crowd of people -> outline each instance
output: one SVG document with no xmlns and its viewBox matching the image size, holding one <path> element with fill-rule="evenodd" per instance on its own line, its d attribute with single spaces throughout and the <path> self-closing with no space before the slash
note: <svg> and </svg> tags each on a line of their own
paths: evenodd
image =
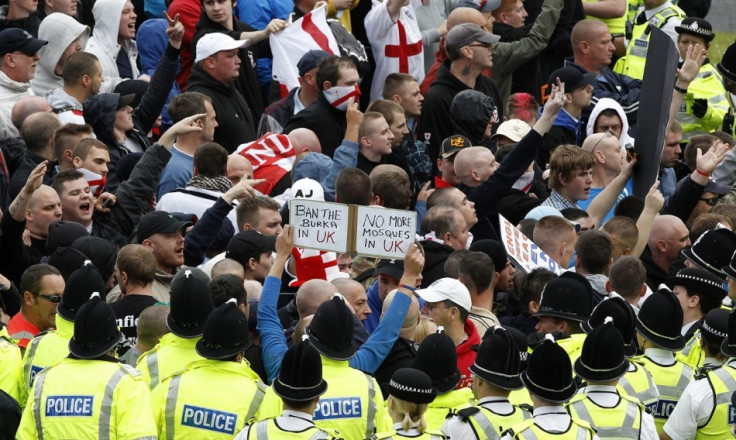
<svg viewBox="0 0 736 440">
<path fill-rule="evenodd" d="M 0 439 L 346 439 L 736 439 L 736 314 L 736 160 L 735 137 L 736 42 L 712 65 L 706 55 L 716 33 L 706 19 L 710 1 L 630 0 L 272 0 L 7 0 L 0 17 Z M 401 260 L 299 247 L 290 202 L 300 199 L 416 212 L 416 237 Z M 648 127 L 638 105 L 654 27 L 664 32 L 679 53 L 665 126 Z M 509 222 L 525 237 L 524 256 L 512 251 L 500 228 Z M 645 194 L 634 194 L 634 181 L 656 167 L 658 178 Z M 637 132 L 664 132 L 662 145 L 636 145 Z M 286 87 L 284 65 L 298 80 L 298 86 Z"/>
</svg>

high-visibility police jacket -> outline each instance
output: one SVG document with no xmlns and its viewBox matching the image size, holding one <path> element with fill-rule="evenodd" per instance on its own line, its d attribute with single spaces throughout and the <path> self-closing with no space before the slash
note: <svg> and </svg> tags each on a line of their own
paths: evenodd
<svg viewBox="0 0 736 440">
<path fill-rule="evenodd" d="M 676 119 L 682 126 L 683 132 L 683 142 L 688 142 L 695 132 L 712 132 L 721 128 L 723 120 L 729 109 L 729 104 L 727 100 L 727 93 L 723 85 L 720 74 L 711 63 L 707 62 L 699 70 L 698 74 L 688 87 L 684 101 L 679 110 Z M 706 99 L 708 104 L 706 113 L 701 119 L 692 114 L 692 106 L 695 99 Z"/>
<path fill-rule="evenodd" d="M 572 364 L 574 365 L 575 361 L 581 356 L 583 344 L 587 335 L 583 333 L 573 334 L 568 338 L 563 338 L 556 341 L 559 346 L 563 348 L 568 355 Z"/>
<path fill-rule="evenodd" d="M 45 368 L 55 364 L 68 356 L 69 352 L 68 346 L 74 330 L 74 323 L 65 319 L 57 314 L 55 319 L 56 325 L 56 329 L 40 334 L 32 339 L 28 344 L 23 359 L 23 377 L 24 381 L 23 394 L 23 403 L 20 404 L 25 406 L 25 399 L 27 399 L 28 391 L 31 387 L 36 374 Z"/>
<path fill-rule="evenodd" d="M 509 404 L 500 397 L 482 398 L 478 406 L 473 406 L 457 411 L 453 417 L 448 417 L 441 431 L 452 438 L 487 440 L 499 440 L 503 432 L 512 427 L 518 425 L 524 421 L 531 418 L 530 412 L 517 406 Z M 504 403 L 508 404 L 512 411 L 508 413 L 499 413 L 492 410 L 497 408 Z"/>
<path fill-rule="evenodd" d="M 673 5 L 660 11 L 654 15 L 648 20 L 644 20 L 643 15 L 645 11 L 640 11 L 634 21 L 631 40 L 627 47 L 626 55 L 617 62 L 614 68 L 615 71 L 636 79 L 642 79 L 644 74 L 644 70 L 652 26 L 661 29 L 670 19 L 677 18 L 682 19 L 686 18 L 686 14 L 678 7 Z M 636 23 L 643 21 L 642 25 Z"/>
<path fill-rule="evenodd" d="M 625 13 L 619 17 L 611 18 L 601 18 L 589 15 L 586 16 L 587 19 L 592 19 L 604 22 L 608 27 L 610 33 L 614 36 L 623 36 L 625 33 L 625 29 L 627 17 L 627 13 Z M 594 2 L 597 0 L 583 0 L 583 2 Z"/>
<path fill-rule="evenodd" d="M 533 418 L 526 420 L 520 424 L 510 429 L 505 433 L 503 438 L 534 440 L 541 440 L 553 438 L 557 439 L 582 440 L 598 439 L 592 427 L 585 421 L 569 416 L 569 422 L 565 431 L 554 431 L 546 430 L 537 424 Z"/>
<path fill-rule="evenodd" d="M 341 437 L 348 439 L 362 439 L 372 437 L 375 433 L 390 429 L 390 419 L 386 419 L 383 409 L 384 401 L 380 388 L 373 377 L 365 373 L 350 367 L 348 361 L 340 361 L 321 356 L 323 371 L 323 376 L 328 382 L 327 391 L 321 396 L 313 418 L 314 422 L 318 427 L 330 431 L 338 431 Z M 259 414 L 259 420 L 280 416 L 283 408 L 281 398 L 274 393 L 272 387 L 268 387 Z"/>
<path fill-rule="evenodd" d="M 603 407 L 592 401 L 587 394 L 580 393 L 575 395 L 566 406 L 571 415 L 587 422 L 595 429 L 598 436 L 602 439 L 630 440 L 640 438 L 642 423 L 642 414 L 645 408 L 638 400 L 624 395 L 619 394 L 619 400 L 617 405 L 609 408 Z"/>
<path fill-rule="evenodd" d="M 166 378 L 153 390 L 151 398 L 154 416 L 160 438 L 169 440 L 198 438 L 219 439 L 232 439 L 249 422 L 255 420 L 266 386 L 253 380 L 237 362 L 204 359 L 190 364 L 183 370 L 177 372 Z"/>
<path fill-rule="evenodd" d="M 285 411 L 281 417 L 268 419 L 257 422 L 245 428 L 234 440 L 327 440 L 340 439 L 339 433 L 335 432 L 329 432 L 314 425 L 313 421 L 303 416 L 305 414 L 295 411 Z"/>
<path fill-rule="evenodd" d="M 659 393 L 659 399 L 656 404 L 647 406 L 654 418 L 658 434 L 661 434 L 663 425 L 669 417 L 677 402 L 694 375 L 693 369 L 681 362 L 675 360 L 673 355 L 671 362 L 666 363 L 654 360 L 645 353 L 645 355 L 630 359 L 644 367 L 650 373 Z M 646 351 L 652 350 L 651 348 Z"/>
<path fill-rule="evenodd" d="M 628 371 L 619 381 L 617 388 L 618 392 L 637 399 L 643 404 L 648 407 L 656 404 L 659 399 L 659 393 L 657 387 L 652 378 L 650 373 L 643 367 L 635 362 L 630 362 Z"/>
<path fill-rule="evenodd" d="M 676 353 L 675 358 L 691 367 L 696 371 L 704 366 L 705 354 L 700 343 L 700 339 L 701 333 L 699 329 L 694 332 L 692 337 L 688 340 L 685 346 L 681 351 Z"/>
<path fill-rule="evenodd" d="M 22 356 L 19 347 L 9 338 L 5 327 L 0 335 L 0 389 L 4 391 L 18 402 L 21 407 L 25 404 L 25 400 L 20 400 L 24 397 L 22 390 L 24 387 L 22 376 Z"/>
<path fill-rule="evenodd" d="M 140 373 L 130 366 L 118 362 L 112 358 L 108 360 L 88 360 L 65 358 L 61 362 L 38 373 L 29 397 L 16 438 L 21 440 L 32 439 L 141 439 L 156 440 L 156 430 L 151 410 L 150 393 Z"/>
<path fill-rule="evenodd" d="M 527 405 L 532 408 L 533 404 L 530 394 L 526 388 L 522 388 L 520 389 L 511 391 L 508 397 L 509 402 L 516 406 Z"/>
<path fill-rule="evenodd" d="M 703 426 L 699 426 L 696 434 L 695 439 L 699 440 L 731 438 L 731 425 L 736 422 L 736 412 L 731 404 L 731 396 L 736 390 L 736 368 L 729 365 L 724 366 L 707 371 L 706 377 L 713 393 L 714 405 L 714 409 L 708 422 Z"/>
<path fill-rule="evenodd" d="M 437 395 L 433 402 L 429 404 L 427 411 L 424 415 L 425 420 L 428 430 L 440 431 L 443 424 L 447 416 L 451 411 L 455 412 L 462 409 L 472 406 L 474 402 L 474 398 L 471 388 L 454 389 L 442 394 Z M 388 418 L 388 413 L 385 414 Z"/>
<path fill-rule="evenodd" d="M 186 338 L 180 337 L 172 333 L 168 333 L 162 337 L 157 345 L 151 350 L 141 355 L 138 360 L 136 367 L 141 373 L 151 389 L 155 388 L 162 380 L 171 374 L 180 370 L 187 366 L 191 362 L 205 359 L 195 351 L 195 345 L 200 338 Z"/>
</svg>

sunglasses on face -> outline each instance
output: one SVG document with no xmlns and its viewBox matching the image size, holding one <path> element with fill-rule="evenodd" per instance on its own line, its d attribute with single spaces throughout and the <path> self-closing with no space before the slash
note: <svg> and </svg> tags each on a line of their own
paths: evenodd
<svg viewBox="0 0 736 440">
<path fill-rule="evenodd" d="M 37 297 L 40 297 L 52 303 L 56 304 L 60 303 L 62 299 L 62 295 L 48 295 L 38 294 Z"/>
</svg>

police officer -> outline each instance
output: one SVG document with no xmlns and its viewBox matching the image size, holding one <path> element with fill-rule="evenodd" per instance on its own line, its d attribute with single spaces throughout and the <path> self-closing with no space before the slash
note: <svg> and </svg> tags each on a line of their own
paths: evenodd
<svg viewBox="0 0 736 440">
<path fill-rule="evenodd" d="M 720 279 L 725 282 L 727 275 L 724 266 L 728 266 L 731 260 L 732 255 L 736 252 L 736 233 L 726 228 L 720 228 L 707 231 L 700 235 L 690 247 L 682 249 L 681 256 L 685 258 L 685 267 L 696 267 L 706 270 Z"/>
<path fill-rule="evenodd" d="M 56 330 L 42 333 L 31 340 L 28 345 L 23 360 L 23 368 L 24 386 L 22 392 L 22 405 L 24 405 L 35 375 L 43 369 L 54 364 L 68 356 L 69 352 L 69 341 L 73 335 L 75 318 L 78 310 L 90 297 L 94 293 L 101 295 L 105 292 L 105 283 L 100 274 L 90 260 L 85 260 L 82 267 L 73 272 L 67 279 L 63 295 L 55 316 Z M 70 248 L 65 248 L 72 252 L 78 252 Z"/>
<path fill-rule="evenodd" d="M 401 368 L 394 372 L 388 385 L 389 395 L 386 404 L 387 410 L 393 422 L 393 432 L 379 433 L 374 438 L 378 440 L 386 440 L 408 438 L 420 440 L 444 440 L 448 438 L 438 431 L 427 430 L 426 423 L 423 415 L 428 409 L 427 405 L 433 401 L 438 392 L 432 387 L 431 378 L 424 372 L 411 368 Z"/>
<path fill-rule="evenodd" d="M 580 354 L 585 336 L 579 325 L 588 319 L 593 309 L 592 299 L 593 291 L 589 281 L 583 276 L 573 272 L 565 272 L 559 277 L 548 282 L 542 291 L 538 310 L 535 315 L 540 319 L 536 327 L 538 340 L 548 333 L 553 334 L 558 345 L 564 349 L 573 362 Z"/>
<path fill-rule="evenodd" d="M 454 342 L 445 332 L 441 325 L 436 332 L 427 336 L 422 342 L 417 352 L 412 368 L 422 371 L 428 375 L 432 381 L 432 385 L 438 392 L 438 396 L 430 403 L 427 411 L 424 416 L 428 429 L 435 431 L 440 430 L 449 412 L 469 407 L 473 396 L 472 390 L 467 387 L 456 389 L 461 380 L 461 375 L 457 365 L 457 355 Z"/>
<path fill-rule="evenodd" d="M 713 439 L 734 438 L 731 432 L 732 414 L 731 398 L 736 388 L 736 329 L 736 315 L 732 313 L 725 315 L 721 313 L 712 315 L 709 313 L 706 324 L 714 323 L 714 327 L 728 327 L 727 336 L 722 343 L 720 350 L 725 358 L 730 358 L 727 363 L 719 367 L 704 367 L 693 382 L 688 385 L 666 423 L 660 438 L 665 439 Z M 704 325 L 703 329 L 704 335 L 708 326 Z"/>
<path fill-rule="evenodd" d="M 22 406 L 26 404 L 22 397 L 24 394 L 23 389 L 25 385 L 23 381 L 22 356 L 20 349 L 12 340 L 8 334 L 7 330 L 4 326 L 0 331 L 0 363 L 2 372 L 0 374 L 0 389 L 13 399 L 17 405 Z"/>
<path fill-rule="evenodd" d="M 160 381 L 172 373 L 180 370 L 193 361 L 204 359 L 195 350 L 195 345 L 201 337 L 205 321 L 213 309 L 212 299 L 208 288 L 209 278 L 204 272 L 199 269 L 190 267 L 182 267 L 173 278 L 171 285 L 171 297 L 170 310 L 167 320 L 167 326 L 172 332 L 161 337 L 160 341 L 152 350 L 141 355 L 138 360 L 136 368 L 140 371 L 152 390 Z"/>
<path fill-rule="evenodd" d="M 729 109 L 726 93 L 720 75 L 712 64 L 706 59 L 695 78 L 690 84 L 683 104 L 680 108 L 676 119 L 683 127 L 683 142 L 688 142 L 695 132 L 712 132 L 721 128 L 724 117 Z M 683 60 L 689 46 L 698 44 L 707 50 L 715 35 L 709 22 L 700 18 L 688 17 L 683 20 L 680 26 L 675 27 L 678 37 L 677 43 L 680 54 Z"/>
<path fill-rule="evenodd" d="M 694 372 L 692 368 L 675 359 L 674 353 L 684 347 L 685 342 L 680 332 L 683 314 L 682 309 L 675 295 L 667 289 L 660 289 L 651 295 L 642 306 L 637 317 L 636 324 L 640 346 L 644 350 L 644 355 L 631 359 L 649 371 L 657 387 L 660 396 L 657 404 L 647 406 L 654 417 L 656 426 L 659 433 L 685 388 L 693 377 Z"/>
<path fill-rule="evenodd" d="M 156 430 L 151 412 L 150 393 L 143 378 L 137 370 L 119 362 L 115 357 L 115 348 L 123 339 L 123 334 L 119 331 L 112 309 L 95 293 L 78 311 L 74 324 L 74 334 L 69 343 L 69 356 L 58 363 L 39 372 L 36 376 L 17 436 L 21 440 L 46 438 L 105 439 L 155 439 Z"/>
<path fill-rule="evenodd" d="M 487 331 L 482 342 L 478 348 L 478 353 L 474 364 L 469 368 L 474 376 L 472 390 L 479 405 L 457 411 L 456 415 L 448 418 L 442 427 L 442 432 L 451 438 L 474 439 L 498 438 L 505 430 L 522 422 L 531 417 L 529 411 L 510 403 L 508 397 L 511 390 L 522 389 L 523 385 L 519 377 L 521 363 L 518 349 L 513 338 L 506 329 L 496 325 Z"/>
<path fill-rule="evenodd" d="M 202 338 L 197 341 L 195 351 L 205 359 L 192 362 L 183 369 L 165 378 L 152 392 L 153 411 L 160 437 L 165 437 L 170 440 L 206 437 L 210 439 L 230 439 L 249 422 L 254 420 L 267 386 L 253 380 L 253 375 L 246 372 L 243 366 L 243 352 L 250 344 L 247 318 L 238 307 L 236 299 L 231 299 L 212 312 L 205 322 Z"/>
<path fill-rule="evenodd" d="M 323 376 L 329 378 L 330 386 L 319 402 L 314 416 L 315 424 L 324 430 L 337 430 L 345 439 L 360 439 L 373 436 L 376 432 L 385 430 L 389 425 L 384 416 L 382 394 L 375 379 L 370 375 L 350 367 L 348 361 L 357 352 L 353 340 L 353 316 L 341 295 L 335 294 L 332 299 L 319 306 L 307 331 L 310 343 L 321 355 L 323 371 Z M 259 415 L 259 420 L 282 415 L 282 403 L 272 386 L 266 393 Z"/>
<path fill-rule="evenodd" d="M 657 440 L 658 437 L 652 416 L 646 412 L 642 403 L 637 399 L 618 392 L 616 388 L 617 381 L 627 372 L 629 361 L 625 358 L 623 337 L 614 324 L 614 318 L 606 317 L 604 323 L 594 328 L 588 335 L 584 343 L 581 356 L 574 364 L 574 373 L 587 382 L 567 405 L 570 414 L 588 422 L 601 438 L 634 438 L 648 440 Z"/>
<path fill-rule="evenodd" d="M 736 94 L 736 43 L 732 43 L 726 50 L 723 55 L 720 63 L 716 64 L 716 68 L 722 77 L 724 89 L 730 94 Z M 729 110 L 723 121 L 722 131 L 726 132 L 732 136 L 736 136 L 736 126 L 734 114 L 734 105 L 731 97 L 727 95 L 729 106 Z"/>
<path fill-rule="evenodd" d="M 309 342 L 306 336 L 300 342 L 292 344 L 283 357 L 278 377 L 274 381 L 272 385 L 274 393 L 281 398 L 285 410 L 279 417 L 262 420 L 246 428 L 237 436 L 235 440 L 296 439 L 312 439 L 317 440 L 338 438 L 338 432 L 329 432 L 317 427 L 312 420 L 319 401 L 319 397 L 325 393 L 328 385 L 322 376 L 322 364 L 319 353 Z"/>
<path fill-rule="evenodd" d="M 577 388 L 573 379 L 572 368 L 569 357 L 563 348 L 557 344 L 551 334 L 546 334 L 544 340 L 529 356 L 527 369 L 521 373 L 521 380 L 531 395 L 534 405 L 533 417 L 507 430 L 502 438 L 506 440 L 517 439 L 548 439 L 553 438 L 598 439 L 597 435 L 587 422 L 570 415 L 566 410 L 563 404 L 573 397 Z"/>
<path fill-rule="evenodd" d="M 613 70 L 639 80 L 643 78 L 647 52 L 651 34 L 651 28 L 655 27 L 665 32 L 677 44 L 677 35 L 674 28 L 679 25 L 686 16 L 685 12 L 668 0 L 645 0 L 643 9 L 635 17 L 631 34 L 628 40 L 626 55 L 617 62 Z"/>
</svg>

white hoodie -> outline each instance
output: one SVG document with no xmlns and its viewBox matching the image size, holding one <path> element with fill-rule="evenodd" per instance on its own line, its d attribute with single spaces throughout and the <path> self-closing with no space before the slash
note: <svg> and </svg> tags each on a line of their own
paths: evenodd
<svg viewBox="0 0 736 440">
<path fill-rule="evenodd" d="M 600 98 L 594 107 L 588 120 L 586 128 L 586 136 L 593 135 L 595 123 L 603 110 L 612 109 L 617 112 L 622 122 L 622 130 L 619 139 L 621 146 L 634 145 L 634 139 L 628 135 L 629 125 L 626 115 L 621 105 L 616 101 L 610 98 Z"/>
<path fill-rule="evenodd" d="M 12 108 L 17 101 L 24 97 L 34 95 L 30 87 L 30 83 L 24 83 L 12 80 L 4 72 L 0 71 L 0 141 L 18 136 L 18 131 L 13 125 L 11 121 L 11 114 Z"/>
<path fill-rule="evenodd" d="M 90 34 L 89 27 L 79 23 L 73 17 L 57 12 L 47 16 L 40 24 L 38 37 L 49 42 L 39 50 L 40 59 L 35 77 L 31 81 L 32 89 L 37 96 L 44 96 L 53 89 L 63 87 L 63 78 L 55 73 L 55 69 L 63 53 L 79 37 L 83 51 Z"/>
<path fill-rule="evenodd" d="M 116 61 L 121 45 L 117 43 L 121 16 L 126 0 L 97 0 L 93 7 L 93 12 L 95 23 L 93 34 L 89 39 L 85 51 L 97 56 L 101 64 L 104 80 L 100 92 L 112 92 L 117 85 L 124 80 L 119 74 Z M 131 66 L 133 79 L 140 75 L 136 62 L 138 54 L 135 40 L 124 40 L 122 47 L 127 54 Z"/>
</svg>

